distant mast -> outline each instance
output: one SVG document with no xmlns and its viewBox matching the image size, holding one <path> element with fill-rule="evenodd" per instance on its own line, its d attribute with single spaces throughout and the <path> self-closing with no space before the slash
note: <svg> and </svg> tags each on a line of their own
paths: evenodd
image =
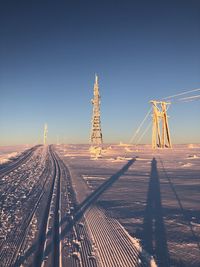
<svg viewBox="0 0 200 267">
<path fill-rule="evenodd" d="M 94 96 L 92 100 L 91 101 L 93 105 L 93 109 L 92 122 L 91 132 L 90 141 L 92 146 L 97 146 L 97 147 L 102 145 L 103 141 L 101 128 L 100 111 L 100 97 L 98 80 L 98 76 L 96 75 L 95 74 L 94 92 Z"/>
<path fill-rule="evenodd" d="M 43 140 L 43 144 L 46 145 L 47 143 L 47 138 L 48 128 L 47 123 L 45 123 L 44 128 L 44 133 Z"/>
</svg>

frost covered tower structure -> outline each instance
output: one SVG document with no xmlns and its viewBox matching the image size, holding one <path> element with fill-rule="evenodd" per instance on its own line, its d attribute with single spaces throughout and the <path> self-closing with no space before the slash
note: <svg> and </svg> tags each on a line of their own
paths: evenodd
<svg viewBox="0 0 200 267">
<path fill-rule="evenodd" d="M 100 109 L 100 97 L 98 80 L 98 76 L 96 74 L 95 76 L 94 91 L 94 95 L 92 100 L 91 101 L 93 105 L 92 123 L 90 141 L 92 146 L 96 146 L 98 147 L 102 145 L 103 141 L 101 128 Z"/>
<path fill-rule="evenodd" d="M 46 145 L 47 143 L 47 139 L 48 127 L 46 123 L 44 126 L 43 142 L 43 144 Z"/>
<path fill-rule="evenodd" d="M 153 119 L 152 124 L 153 122 L 152 129 L 152 148 L 154 149 L 158 147 L 161 148 L 172 148 L 172 147 L 169 128 L 167 111 L 168 107 L 170 104 L 169 102 L 159 101 L 152 100 L 151 102 L 153 107 L 153 116 L 152 114 Z M 160 129 L 160 122 L 162 125 L 162 132 Z"/>
</svg>

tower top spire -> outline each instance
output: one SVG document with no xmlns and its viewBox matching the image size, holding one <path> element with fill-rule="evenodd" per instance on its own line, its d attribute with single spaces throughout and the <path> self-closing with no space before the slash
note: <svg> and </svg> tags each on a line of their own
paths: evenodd
<svg viewBox="0 0 200 267">
<path fill-rule="evenodd" d="M 96 73 L 95 72 L 95 77 L 94 90 L 94 95 L 99 95 L 99 90 L 98 77 Z"/>
<path fill-rule="evenodd" d="M 95 72 L 95 84 L 98 84 L 98 76 Z"/>
</svg>

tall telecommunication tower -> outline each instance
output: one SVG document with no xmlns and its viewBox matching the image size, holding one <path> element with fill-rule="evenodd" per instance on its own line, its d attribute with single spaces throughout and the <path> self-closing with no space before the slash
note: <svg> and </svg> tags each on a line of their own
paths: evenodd
<svg viewBox="0 0 200 267">
<path fill-rule="evenodd" d="M 95 74 L 94 92 L 94 96 L 92 100 L 93 108 L 92 123 L 91 132 L 90 141 L 93 146 L 101 146 L 103 142 L 102 134 L 101 129 L 100 111 L 100 98 L 98 80 L 98 76 L 96 75 Z"/>
<path fill-rule="evenodd" d="M 46 123 L 45 122 L 44 129 L 43 142 L 44 145 L 48 144 L 47 143 L 47 139 L 48 127 Z"/>
<path fill-rule="evenodd" d="M 167 111 L 168 108 L 167 107 L 171 104 L 168 102 L 158 101 L 152 100 L 151 102 L 153 106 L 153 117 L 152 136 L 152 148 L 154 149 L 158 147 L 161 148 L 166 148 L 164 147 L 172 148 L 171 140 L 170 135 L 168 120 Z M 162 132 L 160 129 L 160 121 L 162 124 Z"/>
</svg>

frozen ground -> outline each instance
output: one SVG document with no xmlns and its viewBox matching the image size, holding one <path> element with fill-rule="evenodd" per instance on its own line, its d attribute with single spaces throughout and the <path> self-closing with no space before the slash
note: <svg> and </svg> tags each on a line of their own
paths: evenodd
<svg viewBox="0 0 200 267">
<path fill-rule="evenodd" d="M 170 260 L 170 266 L 186 266 L 184 267 L 200 266 L 200 208 L 199 204 L 200 198 L 200 145 L 178 145 L 171 149 L 160 150 L 152 151 L 149 146 L 119 146 L 115 145 L 107 146 L 103 154 L 103 158 L 98 160 L 90 157 L 87 145 L 58 145 L 57 150 L 67 164 L 74 179 L 83 186 L 75 188 L 78 194 L 79 203 L 83 201 L 86 195 L 88 195 L 122 168 L 133 158 L 135 159 L 126 172 L 122 174 L 119 178 L 105 187 L 98 200 L 98 204 L 107 210 L 113 217 L 118 219 L 130 234 L 139 238 L 142 243 L 144 248 L 151 254 L 155 255 L 159 266 L 167 266 L 166 262 Z"/>
<path fill-rule="evenodd" d="M 146 251 L 155 256 L 159 267 L 180 266 L 191 267 L 200 266 L 200 210 L 199 206 L 200 194 L 200 145 L 189 145 L 176 146 L 172 149 L 152 151 L 149 146 L 128 146 L 106 145 L 103 153 L 103 157 L 97 160 L 89 155 L 89 145 L 60 145 L 55 147 L 70 170 L 65 176 L 68 177 L 65 182 L 71 182 L 76 193 L 77 200 L 82 208 L 92 206 L 85 215 L 86 221 L 89 227 L 94 239 L 98 239 L 99 251 L 99 257 L 106 262 L 107 257 L 100 253 L 103 243 L 100 247 L 100 242 L 112 232 L 116 236 L 117 232 L 112 230 L 113 228 L 119 230 L 120 238 L 124 236 L 121 230 L 125 228 L 132 236 L 140 239 L 142 244 Z M 31 206 L 34 210 L 37 203 L 39 193 L 43 197 L 43 188 L 40 183 L 60 176 L 54 175 L 52 161 L 47 161 L 43 167 L 42 147 L 35 148 L 37 153 L 33 152 L 21 153 L 29 147 L 23 146 L 18 147 L 0 147 L 0 154 L 4 159 L 9 158 L 12 162 L 1 165 L 2 178 L 1 189 L 2 220 L 0 230 L 5 229 L 1 234 L 1 242 L 7 246 L 0 246 L 3 254 L 0 254 L 1 261 L 4 267 L 9 265 L 5 265 L 2 260 L 6 261 L 10 258 L 9 253 L 19 256 L 17 252 L 20 247 L 17 242 L 20 241 L 18 236 L 29 242 L 29 234 L 26 236 L 23 230 L 24 225 L 18 222 L 23 218 L 26 222 Z M 46 183 L 48 188 L 45 193 L 39 206 L 39 212 L 36 206 L 37 220 L 31 225 L 30 237 L 35 224 L 43 225 L 43 219 L 48 220 L 48 216 L 40 216 L 47 199 L 51 183 Z M 66 208 L 70 202 L 77 208 L 75 201 L 67 201 L 68 193 L 62 183 L 62 195 L 58 191 L 57 195 L 62 199 L 63 216 L 66 215 Z M 92 260 L 93 256 L 90 252 L 85 262 Z M 110 245 L 106 240 L 105 246 L 107 253 Z M 22 250 L 23 260 L 27 253 Z M 119 237 L 117 243 L 113 246 L 121 244 Z M 55 216 L 60 213 L 48 213 Z M 107 221 L 113 227 L 109 229 Z M 19 224 L 23 227 L 19 236 L 20 229 Z M 17 160 L 12 160 L 13 155 Z M 122 228 L 117 222 L 121 222 Z M 23 248 L 27 248 L 24 242 Z M 121 243 L 126 241 L 122 238 Z M 123 250 L 119 247 L 119 252 Z M 109 215 L 113 216 L 111 220 Z"/>
</svg>

